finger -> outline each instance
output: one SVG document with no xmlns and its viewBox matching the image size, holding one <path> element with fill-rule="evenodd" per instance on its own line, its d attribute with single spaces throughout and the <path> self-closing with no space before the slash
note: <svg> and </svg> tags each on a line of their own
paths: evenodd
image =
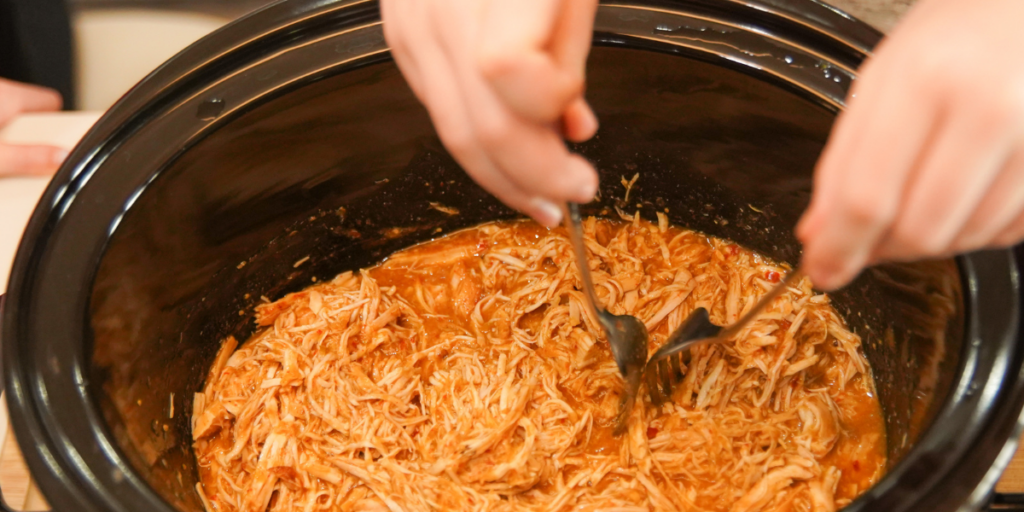
<svg viewBox="0 0 1024 512">
<path fill-rule="evenodd" d="M 1017 244 L 1024 240 L 1024 210 L 1022 210 L 1002 231 L 986 244 L 986 247 L 995 248 L 1005 247 Z"/>
<path fill-rule="evenodd" d="M 409 48 L 408 57 L 424 69 L 431 69 L 431 73 L 423 76 L 424 80 L 421 85 L 424 102 L 440 137 L 453 156 L 474 180 L 509 206 L 526 214 L 548 227 L 557 226 L 561 219 L 561 209 L 542 198 L 528 194 L 500 172 L 474 137 L 472 124 L 469 120 L 460 85 L 456 82 L 454 70 L 435 39 L 431 30 L 418 30 L 425 25 L 414 22 L 428 20 L 424 2 L 416 5 L 404 5 L 410 9 L 413 22 L 406 25 L 418 44 Z"/>
<path fill-rule="evenodd" d="M 510 207 L 524 213 L 546 227 L 555 227 L 561 222 L 562 212 L 560 208 L 545 198 L 523 190 L 517 183 L 506 176 L 491 159 L 472 134 L 472 127 L 465 113 L 465 109 L 460 100 L 458 87 L 453 84 L 429 84 L 430 95 L 431 116 L 440 136 L 454 157 L 471 177 L 482 187 Z M 430 69 L 445 70 L 441 65 Z"/>
<path fill-rule="evenodd" d="M 935 114 L 919 91 L 906 80 L 889 80 L 898 70 L 889 69 L 889 64 L 883 62 L 865 71 L 858 88 L 858 97 L 851 100 L 849 108 L 839 119 L 816 171 L 812 204 L 798 227 L 797 234 L 805 246 L 802 264 L 815 285 L 824 289 L 833 289 L 851 281 L 872 255 L 874 248 L 895 217 L 900 200 L 916 161 L 932 134 Z"/>
<path fill-rule="evenodd" d="M 551 55 L 561 68 L 584 79 L 586 62 L 592 43 L 593 26 L 598 3 L 594 0 L 564 0 L 562 4 L 562 12 L 558 18 L 550 48 Z M 593 137 L 598 128 L 598 119 L 582 94 L 571 101 L 562 116 L 563 134 L 566 138 L 574 142 L 582 142 Z"/>
<path fill-rule="evenodd" d="M 579 10 L 563 10 L 560 4 L 573 0 L 490 0 L 485 11 L 478 46 L 478 64 L 489 85 L 516 114 L 536 122 L 554 122 L 560 117 L 569 103 L 583 93 L 583 62 L 563 66 L 547 48 L 552 42 L 556 26 L 579 29 L 585 24 L 578 22 L 562 22 L 558 19 L 563 13 L 574 14 Z M 567 34 L 562 38 L 573 37 L 591 39 L 588 33 Z"/>
<path fill-rule="evenodd" d="M 836 182 L 842 175 L 843 164 L 854 155 L 854 149 L 859 145 L 862 134 L 857 128 L 870 122 L 870 109 L 857 107 L 863 103 L 870 102 L 882 93 L 875 81 L 865 80 L 869 75 L 867 71 L 873 67 L 881 65 L 870 59 L 861 67 L 862 75 L 855 81 L 847 97 L 844 108 L 837 117 L 815 168 L 811 201 L 797 225 L 796 232 L 799 238 L 803 239 L 809 237 L 812 226 L 820 227 L 839 189 Z"/>
<path fill-rule="evenodd" d="M 426 85 L 428 110 L 440 136 L 453 156 L 477 183 L 507 205 L 533 218 L 542 225 L 553 227 L 559 224 L 562 216 L 561 209 L 548 200 L 525 191 L 501 172 L 474 136 L 473 128 L 461 96 L 461 88 L 455 81 L 451 66 L 439 49 L 434 49 L 432 44 L 426 44 L 422 57 L 424 66 L 438 72 L 430 76 Z"/>
<path fill-rule="evenodd" d="M 948 113 L 937 138 L 924 151 L 925 155 L 908 185 L 899 213 L 890 230 L 874 250 L 878 258 L 904 261 L 938 256 L 949 252 L 956 236 L 968 221 L 995 180 L 1009 157 L 1010 148 L 1020 123 L 1008 108 L 980 108 L 972 102 Z"/>
<path fill-rule="evenodd" d="M 2 79 L 0 79 L 0 98 L 5 99 L 2 103 L 6 106 L 0 110 L 0 124 L 4 124 L 17 115 L 28 112 L 43 112 L 60 110 L 62 103 L 61 96 L 53 89 Z"/>
<path fill-rule="evenodd" d="M 29 175 L 45 175 L 52 174 L 61 164 L 69 152 L 62 148 L 38 145 L 18 145 L 0 144 L 0 177 L 6 176 Z"/>
<path fill-rule="evenodd" d="M 878 53 L 864 64 L 847 98 L 845 109 L 837 118 L 815 170 L 812 199 L 797 228 L 799 238 L 810 238 L 811 233 L 803 233 L 813 226 L 821 226 L 824 219 L 837 204 L 837 200 L 845 195 L 845 179 L 852 169 L 858 172 L 879 168 L 859 169 L 852 166 L 856 163 L 888 165 L 889 169 L 908 169 L 919 154 L 934 116 L 926 116 L 926 105 L 921 101 L 913 101 L 915 92 L 903 77 L 890 83 L 889 77 L 900 75 L 899 56 L 891 56 L 886 52 L 888 41 L 883 40 Z M 885 139 L 881 134 L 866 132 L 869 127 L 888 124 L 893 127 L 886 130 L 887 134 L 909 122 L 906 137 Z M 882 108 L 899 108 L 902 114 L 895 112 L 891 124 L 878 112 Z M 865 154 L 865 147 L 875 151 L 879 142 L 885 143 L 886 158 L 874 152 Z"/>
<path fill-rule="evenodd" d="M 551 53 L 560 67 L 572 73 L 576 73 L 582 78 L 585 73 L 585 63 L 591 47 L 593 38 L 593 27 L 598 5 L 597 0 L 562 0 L 561 5 L 561 12 L 554 27 L 553 36 L 550 46 Z"/>
<path fill-rule="evenodd" d="M 483 152 L 471 151 L 464 156 L 467 161 L 475 160 L 480 162 L 472 166 L 473 170 L 470 174 L 479 185 L 490 192 L 508 206 L 529 216 L 545 227 L 553 228 L 558 226 L 562 219 L 562 210 L 554 203 L 543 197 L 533 195 L 523 190 L 488 160 Z"/>
<path fill-rule="evenodd" d="M 381 0 L 381 12 L 385 39 L 391 49 L 391 54 L 414 94 L 424 104 L 426 100 L 422 89 L 423 80 L 421 72 L 414 56 L 413 46 L 409 41 L 421 41 L 425 34 L 421 23 L 416 23 L 415 13 L 423 3 L 410 1 L 403 3 L 399 0 Z"/>
<path fill-rule="evenodd" d="M 590 106 L 581 96 L 571 103 L 565 112 L 562 119 L 563 135 L 572 142 L 582 142 L 587 140 L 594 136 L 597 131 L 599 126 L 597 118 Z"/>
<path fill-rule="evenodd" d="M 869 126 L 882 124 L 878 114 L 878 108 L 883 105 L 889 107 L 905 105 L 906 91 L 899 93 L 880 87 L 885 79 L 873 78 L 876 74 L 885 75 L 885 69 L 878 69 L 882 64 L 868 63 L 865 67 L 864 73 L 856 82 L 847 100 L 846 108 L 837 118 L 815 170 L 812 200 L 798 228 L 798 233 L 806 229 L 805 223 L 814 224 L 836 207 L 836 200 L 844 195 L 844 179 L 857 159 L 871 158 L 872 154 L 864 154 L 864 148 L 883 139 L 865 131 Z M 913 124 L 909 139 L 904 139 L 906 144 L 885 144 L 889 159 L 877 158 L 871 164 L 888 162 L 890 168 L 908 168 L 916 157 L 928 128 L 924 118 Z M 904 122 L 914 119 L 914 115 L 921 112 L 904 112 L 899 121 Z M 856 169 L 860 172 L 869 169 Z M 892 126 L 899 123 L 894 120 Z M 872 74 L 873 69 L 879 70 Z"/>
<path fill-rule="evenodd" d="M 471 117 L 480 143 L 498 167 L 521 188 L 531 194 L 544 197 L 556 203 L 567 201 L 585 203 L 592 200 L 597 190 L 597 175 L 592 166 L 582 157 L 570 153 L 556 131 L 548 127 L 521 121 L 508 112 L 502 110 L 497 102 L 483 99 L 479 102 L 473 102 Z M 483 95 L 487 93 L 477 90 L 477 94 Z"/>
<path fill-rule="evenodd" d="M 556 204 L 566 201 L 587 202 L 593 199 L 597 189 L 597 176 L 592 167 L 581 157 L 570 154 L 559 134 L 551 125 L 525 121 L 507 108 L 480 75 L 474 62 L 460 53 L 471 46 L 474 34 L 469 31 L 447 31 L 443 29 L 447 22 L 471 26 L 470 7 L 457 1 L 444 4 L 457 7 L 448 10 L 438 9 L 432 11 L 435 40 L 441 41 L 441 48 L 453 68 L 473 129 L 474 137 L 501 172 L 525 192 L 534 197 L 543 197 Z"/>
<path fill-rule="evenodd" d="M 950 252 L 957 253 L 976 250 L 994 243 L 998 246 L 1005 245 L 1002 241 L 1003 233 L 1013 230 L 1015 221 L 1024 211 L 1024 151 L 1019 150 L 1004 163 L 998 176 L 989 187 L 985 195 L 978 203 L 977 207 L 952 244 Z M 1009 243 L 1017 243 L 1015 239 Z"/>
</svg>

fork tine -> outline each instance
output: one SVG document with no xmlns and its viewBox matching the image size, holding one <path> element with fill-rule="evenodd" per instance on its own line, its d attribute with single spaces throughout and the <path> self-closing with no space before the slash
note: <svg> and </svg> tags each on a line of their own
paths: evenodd
<svg viewBox="0 0 1024 512">
<path fill-rule="evenodd" d="M 671 395 L 673 394 L 673 376 L 668 362 L 663 359 L 658 362 L 657 367 L 663 391 L 666 396 L 666 399 L 671 399 Z"/>
<path fill-rule="evenodd" d="M 676 356 L 669 357 L 669 363 L 671 367 L 671 371 L 673 376 L 677 382 L 681 380 L 683 376 L 683 373 L 681 367 L 681 359 L 685 356 L 681 353 Z"/>
<path fill-rule="evenodd" d="M 643 367 L 636 367 L 634 366 L 629 368 L 626 376 L 626 390 L 620 402 L 619 410 L 616 421 L 616 425 L 613 431 L 613 435 L 617 437 L 624 433 L 628 430 L 628 421 L 634 406 L 636 397 L 641 381 Z"/>
<path fill-rule="evenodd" d="M 613 431 L 613 435 L 617 437 L 623 433 L 628 429 L 628 418 L 631 411 L 628 402 L 629 401 L 627 396 L 624 394 L 620 401 L 619 408 L 616 416 L 615 425 Z"/>
<path fill-rule="evenodd" d="M 658 349 L 648 361 L 646 367 L 648 392 L 654 404 L 660 406 L 674 394 L 674 387 L 684 380 L 688 366 L 692 361 L 691 349 L 697 346 L 729 338 L 737 333 L 752 320 L 780 294 L 784 292 L 790 283 L 803 275 L 798 269 L 789 274 L 778 284 L 767 293 L 738 320 L 728 327 L 724 328 L 710 322 L 710 312 L 704 307 L 697 307 L 683 323 L 671 333 L 663 346 Z"/>
<path fill-rule="evenodd" d="M 652 403 L 656 406 L 661 406 L 665 401 L 665 397 L 663 396 L 658 384 L 657 365 L 656 363 L 653 365 L 648 365 L 645 371 L 645 376 L 648 390 L 648 394 Z"/>
</svg>

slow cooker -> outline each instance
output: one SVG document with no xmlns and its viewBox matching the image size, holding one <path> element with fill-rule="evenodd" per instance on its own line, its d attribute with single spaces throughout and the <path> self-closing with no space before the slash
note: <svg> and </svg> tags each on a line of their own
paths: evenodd
<svg viewBox="0 0 1024 512">
<path fill-rule="evenodd" d="M 264 296 L 272 300 L 343 271 L 373 264 L 399 248 L 468 226 L 518 215 L 473 184 L 447 154 L 388 54 L 375 1 L 286 0 L 262 9 L 204 38 L 162 66 L 121 99 L 83 139 L 49 186 L 32 217 L 18 251 L 2 315 L 2 365 L 12 424 L 31 471 L 55 511 L 201 512 L 189 425 L 193 393 L 199 389 L 220 342 L 227 334 L 242 338 L 253 331 L 253 308 Z M 779 260 L 795 263 L 801 251 L 791 229 L 808 202 L 812 170 L 857 70 L 882 35 L 838 10 L 812 0 L 630 0 L 600 5 L 588 68 L 588 96 L 603 124 L 595 139 L 576 146 L 602 173 L 602 200 L 587 206 L 587 213 L 613 216 L 615 207 L 651 218 L 666 210 L 671 222 L 738 242 Z M 833 298 L 851 327 L 863 337 L 888 428 L 888 475 L 845 509 L 851 511 L 944 511 L 1018 507 L 1020 496 L 990 496 L 993 486 L 1016 449 L 1024 391 L 1019 250 L 991 250 L 936 262 L 878 266 Z M 620 198 L 620 180 L 639 174 L 627 204 Z M 439 202 L 460 212 L 451 216 L 430 207 Z"/>
</svg>

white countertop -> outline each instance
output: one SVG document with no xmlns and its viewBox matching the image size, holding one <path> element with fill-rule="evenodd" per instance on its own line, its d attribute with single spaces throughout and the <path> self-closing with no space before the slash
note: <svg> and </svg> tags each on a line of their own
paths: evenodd
<svg viewBox="0 0 1024 512">
<path fill-rule="evenodd" d="M 0 293 L 6 289 L 11 265 L 24 228 L 34 208 L 50 179 L 49 177 L 30 177 L 4 178 L 0 177 Z M 101 114 L 90 112 L 63 112 L 59 113 L 33 114 L 21 116 L 0 130 L 0 141 L 8 143 L 45 144 L 71 149 L 97 120 Z"/>
<path fill-rule="evenodd" d="M 24 229 L 41 195 L 50 181 L 50 177 L 0 178 L 0 294 L 5 291 L 14 257 Z M 17 118 L 0 130 L 0 142 L 19 144 L 45 144 L 72 149 L 99 117 L 100 113 L 86 112 L 64 112 L 26 115 Z M 0 480 L 4 481 L 4 501 L 18 510 L 44 510 L 48 507 L 29 476 L 17 446 L 9 432 L 8 416 L 5 400 L 0 400 Z"/>
</svg>

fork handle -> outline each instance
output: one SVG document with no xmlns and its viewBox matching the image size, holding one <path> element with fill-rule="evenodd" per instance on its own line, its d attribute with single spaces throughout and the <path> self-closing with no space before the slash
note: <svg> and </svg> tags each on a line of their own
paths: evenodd
<svg viewBox="0 0 1024 512">
<path fill-rule="evenodd" d="M 798 268 L 789 273 L 774 287 L 767 293 L 744 315 L 738 320 L 732 324 L 722 329 L 717 338 L 723 339 L 727 339 L 734 336 L 754 319 L 776 298 L 784 292 L 791 283 L 803 277 L 802 269 Z"/>
<path fill-rule="evenodd" d="M 597 297 L 586 257 L 586 249 L 583 235 L 581 215 L 578 204 L 570 202 L 563 203 L 564 224 L 568 232 L 573 248 L 577 266 L 583 284 L 584 292 L 587 298 L 586 305 L 592 317 L 602 324 L 602 328 L 607 332 L 609 327 L 604 324 L 603 318 L 597 308 Z"/>
</svg>

